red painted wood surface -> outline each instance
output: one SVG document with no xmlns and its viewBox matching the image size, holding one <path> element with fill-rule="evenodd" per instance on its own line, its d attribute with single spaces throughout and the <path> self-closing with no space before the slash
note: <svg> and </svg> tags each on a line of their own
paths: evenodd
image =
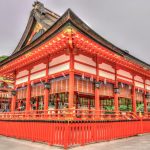
<svg viewBox="0 0 150 150">
<path fill-rule="evenodd" d="M 119 138 L 124 138 L 135 135 L 150 132 L 150 121 L 138 120 L 140 121 L 102 121 L 94 122 L 84 121 L 80 122 L 64 121 L 14 121 L 6 121 L 2 120 L 4 121 L 0 121 L 0 135 L 2 135 L 12 137 L 40 142 L 45 142 L 50 145 L 59 145 L 64 147 L 65 148 L 75 145 L 83 145 L 88 143 L 104 141 L 111 140 Z"/>
</svg>

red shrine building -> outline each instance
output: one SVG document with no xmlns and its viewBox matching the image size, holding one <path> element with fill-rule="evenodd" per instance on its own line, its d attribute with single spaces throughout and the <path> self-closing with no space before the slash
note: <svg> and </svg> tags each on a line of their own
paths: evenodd
<svg viewBox="0 0 150 150">
<path fill-rule="evenodd" d="M 131 55 L 128 51 L 120 49 L 96 33 L 69 9 L 61 16 L 45 8 L 43 4 L 37 1 L 34 4 L 25 30 L 16 48 L 9 57 L 0 63 L 0 76 L 8 81 L 1 81 L 3 85 L 0 90 L 0 134 L 19 138 L 30 139 L 34 141 L 45 141 L 52 145 L 57 144 L 66 147 L 76 144 L 85 144 L 85 143 L 129 136 L 150 131 L 149 124 L 149 111 L 148 111 L 150 100 L 150 65 L 142 61 Z M 119 130 L 115 133 L 110 129 L 116 129 Z M 33 120 L 36 125 L 32 126 Z M 25 127 L 29 126 L 32 131 Z M 122 133 L 123 128 L 126 132 Z M 47 123 L 42 125 L 43 121 Z M 141 119 L 143 127 L 141 127 Z M 33 132 L 31 136 L 29 132 Z M 81 135 L 81 139 L 77 138 Z M 11 81 L 11 86 L 8 85 Z M 50 135 L 47 134 L 48 130 Z M 107 129 L 104 131 L 101 129 Z"/>
</svg>

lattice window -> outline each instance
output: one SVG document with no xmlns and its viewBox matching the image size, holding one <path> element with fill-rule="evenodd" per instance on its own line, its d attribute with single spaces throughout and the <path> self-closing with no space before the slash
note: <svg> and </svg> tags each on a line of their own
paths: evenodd
<svg viewBox="0 0 150 150">
<path fill-rule="evenodd" d="M 57 107 L 59 108 L 57 109 L 62 109 L 68 105 L 68 93 L 60 93 L 58 94 L 50 94 L 49 99 L 49 109 L 53 109 Z"/>
<path fill-rule="evenodd" d="M 78 101 L 79 109 L 81 107 L 82 108 L 86 108 L 91 107 L 89 108 L 95 107 L 95 103 L 94 99 L 90 98 L 83 97 L 79 97 Z"/>
</svg>

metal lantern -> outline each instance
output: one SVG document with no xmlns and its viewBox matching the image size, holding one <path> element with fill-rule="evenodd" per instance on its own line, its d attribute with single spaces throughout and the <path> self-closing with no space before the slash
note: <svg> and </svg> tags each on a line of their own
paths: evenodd
<svg viewBox="0 0 150 150">
<path fill-rule="evenodd" d="M 147 99 L 150 99 L 150 93 L 147 92 L 145 96 Z"/>
<path fill-rule="evenodd" d="M 45 89 L 49 89 L 48 90 L 52 87 L 50 87 L 50 83 L 49 82 L 45 82 L 44 85 Z"/>
<path fill-rule="evenodd" d="M 13 96 L 16 96 L 17 93 L 16 90 L 12 90 L 11 93 Z"/>
<path fill-rule="evenodd" d="M 95 86 L 96 88 L 100 88 L 100 84 L 102 83 L 99 82 L 95 82 Z"/>
<path fill-rule="evenodd" d="M 114 93 L 119 93 L 119 88 L 114 88 Z"/>
</svg>

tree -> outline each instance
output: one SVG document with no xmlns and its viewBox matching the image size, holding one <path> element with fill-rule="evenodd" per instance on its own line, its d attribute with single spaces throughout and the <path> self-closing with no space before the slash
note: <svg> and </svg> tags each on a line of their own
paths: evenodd
<svg viewBox="0 0 150 150">
<path fill-rule="evenodd" d="M 0 56 L 0 62 L 7 58 L 9 56 Z"/>
</svg>

